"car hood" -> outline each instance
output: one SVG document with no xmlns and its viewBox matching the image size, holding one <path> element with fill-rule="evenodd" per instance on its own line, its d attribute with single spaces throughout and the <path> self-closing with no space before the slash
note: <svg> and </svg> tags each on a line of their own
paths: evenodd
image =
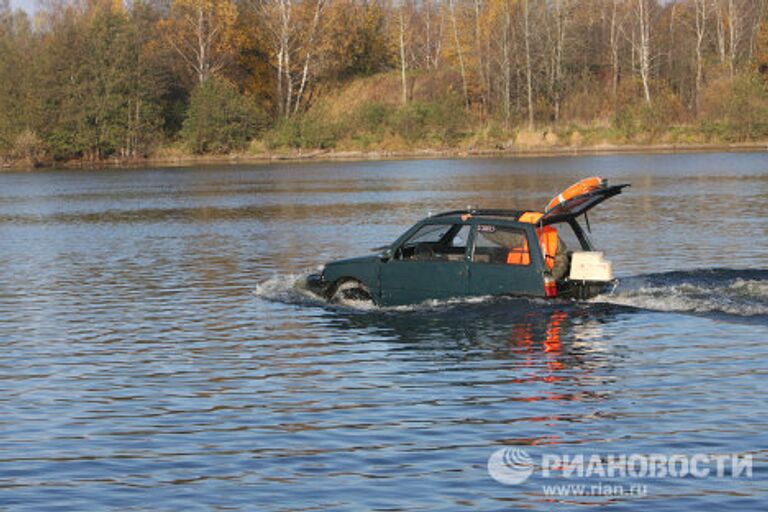
<svg viewBox="0 0 768 512">
<path fill-rule="evenodd" d="M 372 263 L 380 260 L 381 256 L 378 254 L 373 255 L 363 256 L 358 257 L 348 258 L 331 262 L 326 264 L 325 267 L 326 268 L 337 266 L 352 264 L 365 263 Z"/>
</svg>

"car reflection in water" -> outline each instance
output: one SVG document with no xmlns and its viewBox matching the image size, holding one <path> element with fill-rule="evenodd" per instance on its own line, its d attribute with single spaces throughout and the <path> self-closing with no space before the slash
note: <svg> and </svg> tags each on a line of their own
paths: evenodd
<svg viewBox="0 0 768 512">
<path fill-rule="evenodd" d="M 543 379 L 548 382 L 554 382 L 560 379 L 554 374 L 559 370 L 563 370 L 565 367 L 562 360 L 563 350 L 563 346 L 561 336 L 561 324 L 568 319 L 568 314 L 563 311 L 556 311 L 549 314 L 548 322 L 545 331 L 545 335 L 541 341 L 541 346 L 534 345 L 534 337 L 531 323 L 518 324 L 513 327 L 512 335 L 510 339 L 510 343 L 522 348 L 527 349 L 531 352 L 532 357 L 535 357 L 535 353 L 543 350 L 545 357 L 545 361 L 550 374 Z"/>
<path fill-rule="evenodd" d="M 624 356 L 607 344 L 612 336 L 602 331 L 619 317 L 630 314 L 626 308 L 604 305 L 567 302 L 551 304 L 523 299 L 505 298 L 476 303 L 463 303 L 398 311 L 377 310 L 360 312 L 339 308 L 329 309 L 327 319 L 331 327 L 345 331 L 354 330 L 354 339 L 370 339 L 372 343 L 386 342 L 385 360 L 381 364 L 396 365 L 398 360 L 413 360 L 415 351 L 420 360 L 428 362 L 420 372 L 427 374 L 446 373 L 445 384 L 449 386 L 514 384 L 514 388 L 504 388 L 508 399 L 518 401 L 562 400 L 567 401 L 600 400 L 605 394 L 602 384 L 618 379 L 613 373 L 616 361 Z"/>
</svg>

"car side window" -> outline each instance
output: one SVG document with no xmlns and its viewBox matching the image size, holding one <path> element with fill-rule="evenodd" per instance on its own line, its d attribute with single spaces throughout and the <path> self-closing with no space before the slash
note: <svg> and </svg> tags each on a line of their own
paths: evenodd
<svg viewBox="0 0 768 512">
<path fill-rule="evenodd" d="M 423 226 L 404 242 L 397 251 L 395 255 L 395 260 L 426 261 L 463 261 L 470 232 L 470 226 L 462 224 L 428 224 Z"/>
<path fill-rule="evenodd" d="M 471 225 L 463 225 L 456 233 L 451 240 L 450 245 L 453 248 L 460 248 L 463 252 L 467 245 L 471 228 Z"/>
<path fill-rule="evenodd" d="M 472 260 L 475 263 L 518 265 L 524 266 L 530 264 L 530 253 L 526 231 L 520 229 L 501 226 L 479 224 L 477 229 Z"/>
</svg>

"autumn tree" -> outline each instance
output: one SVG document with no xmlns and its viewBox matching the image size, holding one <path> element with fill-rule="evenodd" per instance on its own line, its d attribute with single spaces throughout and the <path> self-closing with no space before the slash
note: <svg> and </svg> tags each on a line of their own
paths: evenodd
<svg viewBox="0 0 768 512">
<path fill-rule="evenodd" d="M 756 38 L 755 65 L 756 70 L 766 84 L 768 86 L 768 20 L 762 22 Z"/>
<path fill-rule="evenodd" d="M 318 74 L 317 47 L 322 45 L 321 38 L 322 23 L 327 0 L 304 0 L 300 2 L 289 0 L 251 0 L 250 5 L 258 14 L 259 26 L 254 29 L 263 30 L 267 36 L 270 58 L 274 72 L 276 88 L 275 96 L 278 115 L 285 117 L 289 117 L 299 111 L 305 100 L 305 95 L 314 78 Z"/>
<path fill-rule="evenodd" d="M 110 155 L 135 156 L 146 153 L 156 141 L 161 124 L 159 98 L 163 91 L 163 84 L 159 81 L 145 52 L 154 22 L 143 24 L 119 3 L 108 0 L 94 0 L 81 10 L 78 6 L 61 4 L 42 14 L 48 29 L 41 43 L 40 74 L 40 98 L 48 117 L 40 128 L 50 154 L 62 158 L 74 156 L 89 159 L 99 159 Z M 141 8 L 138 1 L 134 8 Z"/>
<path fill-rule="evenodd" d="M 412 68 L 422 70 L 435 70 L 439 68 L 441 62 L 440 58 L 445 39 L 447 25 L 443 3 L 439 0 L 423 0 L 419 2 L 410 2 L 410 24 L 412 28 L 409 32 L 411 57 L 409 61 Z"/>
<path fill-rule="evenodd" d="M 456 141 L 459 133 L 498 122 L 505 128 L 549 129 L 551 124 L 611 122 L 628 140 L 644 130 L 657 131 L 684 119 L 689 130 L 701 121 L 742 139 L 761 133 L 765 94 L 768 0 L 421 0 L 385 1 L 331 0 L 45 0 L 32 22 L 23 12 L 12 12 L 9 0 L 0 0 L 0 152 L 4 155 L 32 155 L 42 147 L 50 157 L 95 159 L 142 156 L 164 142 L 182 140 L 193 152 L 226 151 L 244 147 L 250 137 L 264 127 L 266 111 L 275 133 L 301 133 L 301 148 L 315 143 L 328 148 L 336 135 L 354 139 L 357 120 L 369 117 L 369 131 L 409 139 Z M 352 80 L 381 73 L 387 76 L 361 82 L 359 104 L 349 108 L 318 100 L 344 91 Z M 440 135 L 442 125 L 452 127 Z"/>
<path fill-rule="evenodd" d="M 522 0 L 523 17 L 522 31 L 525 61 L 525 71 L 527 106 L 528 124 L 528 128 L 532 130 L 534 123 L 533 90 L 532 37 L 533 29 L 531 19 L 531 4 L 530 0 Z"/>
<path fill-rule="evenodd" d="M 355 0 L 336 0 L 329 4 L 326 14 L 325 35 L 323 42 L 324 65 L 328 78 L 334 81 L 345 80 L 361 76 L 367 76 L 394 68 L 396 63 L 395 53 L 392 47 L 388 30 L 389 24 L 387 13 L 378 2 L 361 3 Z"/>
<path fill-rule="evenodd" d="M 461 78 L 463 95 L 466 108 L 469 110 L 470 102 L 467 67 L 465 55 L 467 51 L 465 45 L 459 20 L 464 17 L 458 11 L 457 0 L 448 0 L 448 7 L 451 27 L 452 43 L 452 47 L 453 53 L 458 63 Z"/>
<path fill-rule="evenodd" d="M 560 109 L 565 87 L 564 72 L 564 66 L 566 47 L 566 39 L 569 28 L 571 11 L 572 6 L 570 0 L 553 0 L 553 7 L 547 19 L 548 23 L 549 58 L 548 75 L 548 87 L 552 105 L 554 121 L 559 121 L 560 115 Z"/>
<path fill-rule="evenodd" d="M 9 153 L 15 133 L 14 125 L 17 118 L 13 115 L 15 90 L 13 78 L 15 74 L 16 67 L 13 62 L 18 62 L 20 57 L 14 36 L 16 22 L 12 13 L 9 0 L 0 0 L 0 76 L 5 77 L 0 82 L 0 155 Z"/>
<path fill-rule="evenodd" d="M 230 0 L 172 0 L 169 17 L 161 22 L 161 30 L 167 42 L 180 57 L 196 78 L 198 84 L 202 84 L 209 78 L 222 70 L 232 59 L 238 41 L 235 29 L 237 17 L 237 6 Z"/>
<path fill-rule="evenodd" d="M 168 97 L 172 76 L 163 66 L 163 57 L 160 47 L 154 42 L 161 38 L 158 33 L 158 21 L 160 13 L 149 0 L 134 0 L 126 14 L 128 23 L 126 41 L 129 51 L 128 59 L 131 63 L 128 71 L 126 86 L 128 93 L 128 117 L 125 141 L 122 145 L 121 152 L 123 156 L 132 157 L 140 156 L 150 151 L 158 142 L 158 135 L 164 123 L 163 112 L 167 107 L 166 103 L 172 99 Z"/>
</svg>

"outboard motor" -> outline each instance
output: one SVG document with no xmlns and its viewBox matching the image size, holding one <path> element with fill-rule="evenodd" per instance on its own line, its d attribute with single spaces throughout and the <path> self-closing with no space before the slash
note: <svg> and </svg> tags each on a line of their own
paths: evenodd
<svg viewBox="0 0 768 512">
<path fill-rule="evenodd" d="M 572 253 L 570 272 L 568 278 L 569 283 L 573 296 L 584 299 L 593 297 L 607 290 L 615 281 L 611 262 L 604 258 L 604 253 L 599 251 L 581 251 Z"/>
</svg>

